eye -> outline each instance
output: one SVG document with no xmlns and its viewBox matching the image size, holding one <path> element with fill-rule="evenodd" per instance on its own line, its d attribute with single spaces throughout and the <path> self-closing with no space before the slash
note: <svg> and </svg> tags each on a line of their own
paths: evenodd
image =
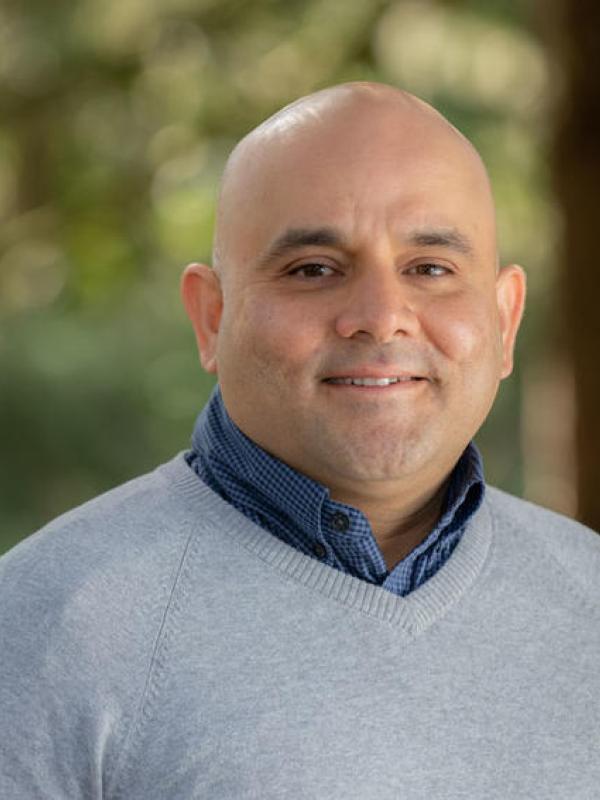
<svg viewBox="0 0 600 800">
<path fill-rule="evenodd" d="M 422 263 L 408 269 L 406 273 L 417 275 L 436 278 L 445 276 L 451 274 L 452 271 L 447 267 L 436 263 Z"/>
<path fill-rule="evenodd" d="M 336 274 L 336 270 L 332 267 L 328 265 L 319 263 L 304 263 L 290 270 L 289 275 L 297 275 L 305 279 L 322 278 L 330 277 Z"/>
</svg>

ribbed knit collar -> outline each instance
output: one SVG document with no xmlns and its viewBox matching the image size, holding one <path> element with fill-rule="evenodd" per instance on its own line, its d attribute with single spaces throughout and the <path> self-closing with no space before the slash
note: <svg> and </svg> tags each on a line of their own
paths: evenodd
<svg viewBox="0 0 600 800">
<path fill-rule="evenodd" d="M 202 547 L 203 536 L 210 535 L 216 543 L 224 536 L 244 547 L 247 552 L 284 576 L 346 608 L 401 628 L 409 635 L 418 635 L 436 621 L 463 596 L 480 575 L 492 544 L 493 518 L 489 504 L 486 500 L 469 521 L 452 556 L 443 567 L 424 584 L 407 596 L 402 597 L 333 568 L 291 547 L 252 522 L 201 481 L 187 463 L 184 452 L 159 468 L 159 473 L 174 502 L 184 515 L 191 534 L 190 548 Z"/>
<path fill-rule="evenodd" d="M 452 473 L 441 517 L 434 528 L 419 545 L 389 572 L 366 517 L 359 509 L 333 501 L 327 488 L 293 469 L 261 448 L 244 434 L 228 416 L 218 385 L 197 420 L 192 440 L 193 450 L 188 460 L 202 479 L 222 497 L 255 522 L 306 554 L 318 556 L 329 564 L 372 583 L 376 583 L 397 594 L 407 594 L 432 576 L 449 558 L 460 537 L 463 526 L 480 505 L 485 490 L 480 454 L 473 443 L 467 447 Z M 337 533 L 335 529 L 336 516 L 347 522 L 347 530 Z"/>
</svg>

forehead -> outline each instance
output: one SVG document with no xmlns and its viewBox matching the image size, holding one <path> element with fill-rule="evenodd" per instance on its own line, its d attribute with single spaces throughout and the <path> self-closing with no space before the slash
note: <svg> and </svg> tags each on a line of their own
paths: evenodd
<svg viewBox="0 0 600 800">
<path fill-rule="evenodd" d="M 222 215 L 232 255 L 250 258 L 288 229 L 330 227 L 344 232 L 346 240 L 359 244 L 361 239 L 386 231 L 400 237 L 410 229 L 446 228 L 460 231 L 477 245 L 493 238 L 493 203 L 485 170 L 473 150 L 454 132 L 432 126 L 430 120 L 413 120 L 400 126 L 397 120 L 380 115 L 374 122 L 362 117 L 331 120 L 299 135 L 281 135 L 254 143 L 241 155 L 224 193 Z"/>
</svg>

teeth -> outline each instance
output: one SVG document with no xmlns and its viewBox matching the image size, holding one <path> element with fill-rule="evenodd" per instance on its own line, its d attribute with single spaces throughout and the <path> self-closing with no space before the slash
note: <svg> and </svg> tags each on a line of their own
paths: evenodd
<svg viewBox="0 0 600 800">
<path fill-rule="evenodd" d="M 385 386 L 400 382 L 411 381 L 412 377 L 401 377 L 373 378 L 332 378 L 327 381 L 331 383 L 338 384 L 364 386 Z"/>
</svg>

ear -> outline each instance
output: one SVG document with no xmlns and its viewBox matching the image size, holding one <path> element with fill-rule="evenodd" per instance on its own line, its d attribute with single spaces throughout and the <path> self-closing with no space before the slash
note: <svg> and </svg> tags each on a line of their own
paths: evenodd
<svg viewBox="0 0 600 800">
<path fill-rule="evenodd" d="M 181 295 L 188 316 L 193 326 L 196 338 L 202 366 L 208 372 L 217 374 L 217 340 L 223 304 L 220 281 L 216 272 L 207 265 L 192 263 L 185 268 L 181 281 Z"/>
<path fill-rule="evenodd" d="M 505 378 L 511 374 L 513 367 L 513 357 L 515 341 L 522 317 L 525 303 L 526 289 L 526 276 L 524 270 L 519 265 L 510 265 L 499 270 L 496 282 L 496 289 L 502 347 L 502 365 L 501 378 Z"/>
</svg>

